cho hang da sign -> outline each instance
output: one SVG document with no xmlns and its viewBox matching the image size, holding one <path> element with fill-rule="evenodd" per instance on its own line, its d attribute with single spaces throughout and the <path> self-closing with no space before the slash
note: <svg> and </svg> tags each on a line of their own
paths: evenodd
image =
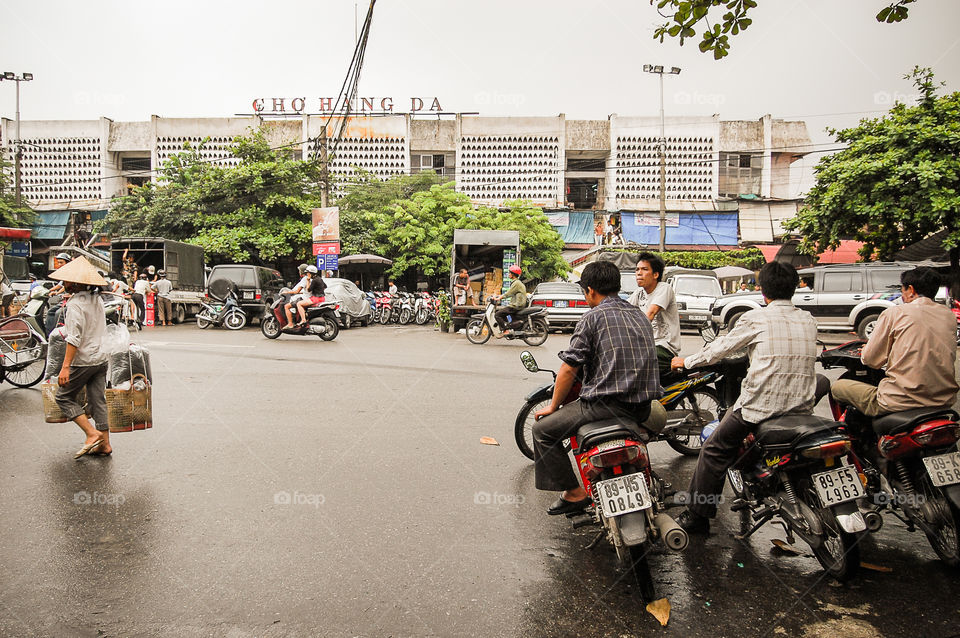
<svg viewBox="0 0 960 638">
<path fill-rule="evenodd" d="M 303 97 L 274 97 L 270 98 L 256 98 L 252 100 L 253 113 L 273 115 L 290 114 L 300 114 L 306 112 L 315 112 L 324 115 L 347 112 L 346 103 L 337 108 L 337 99 L 332 97 L 309 98 Z M 437 97 L 420 97 L 400 98 L 396 100 L 392 97 L 359 97 L 349 103 L 349 113 L 354 114 L 403 112 L 403 108 L 409 105 L 409 112 L 441 113 L 443 109 Z"/>
</svg>

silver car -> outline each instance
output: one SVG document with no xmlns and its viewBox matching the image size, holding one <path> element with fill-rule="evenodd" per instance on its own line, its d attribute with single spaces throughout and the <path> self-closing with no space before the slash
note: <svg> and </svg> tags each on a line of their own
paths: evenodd
<svg viewBox="0 0 960 638">
<path fill-rule="evenodd" d="M 327 287 L 325 293 L 326 300 L 334 301 L 340 305 L 339 311 L 344 327 L 349 327 L 350 323 L 358 323 L 364 327 L 370 323 L 372 315 L 370 305 L 365 296 L 353 282 L 342 278 L 322 278 Z"/>
<path fill-rule="evenodd" d="M 530 299 L 531 306 L 545 308 L 547 324 L 550 329 L 565 328 L 574 328 L 584 314 L 589 308 L 579 284 L 567 282 L 546 282 L 538 285 Z"/>
</svg>

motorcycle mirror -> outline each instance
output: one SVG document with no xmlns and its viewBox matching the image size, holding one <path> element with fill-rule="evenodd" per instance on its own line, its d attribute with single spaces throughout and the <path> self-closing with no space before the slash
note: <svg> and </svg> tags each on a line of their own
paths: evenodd
<svg viewBox="0 0 960 638">
<path fill-rule="evenodd" d="M 525 350 L 521 352 L 520 357 L 521 361 L 527 370 L 534 373 L 539 372 L 539 368 L 537 363 L 533 355 L 528 351 Z"/>
</svg>

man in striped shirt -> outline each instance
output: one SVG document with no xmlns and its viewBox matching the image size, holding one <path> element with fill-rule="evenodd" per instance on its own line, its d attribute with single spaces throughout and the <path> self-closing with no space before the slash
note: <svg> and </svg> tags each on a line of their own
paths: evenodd
<svg viewBox="0 0 960 638">
<path fill-rule="evenodd" d="M 763 420 L 786 414 L 812 414 L 815 403 L 817 380 L 815 372 L 817 327 L 811 314 L 794 306 L 791 300 L 800 278 L 793 266 L 772 261 L 763 267 L 758 278 L 767 306 L 744 313 L 728 334 L 718 338 L 701 351 L 691 356 L 674 358 L 672 368 L 692 368 L 715 363 L 726 357 L 745 350 L 749 358 L 750 365 L 738 399 L 703 445 L 689 489 L 690 495 L 688 508 L 676 520 L 688 533 L 709 533 L 709 519 L 715 516 L 727 469 L 735 462 L 741 443 Z"/>
</svg>

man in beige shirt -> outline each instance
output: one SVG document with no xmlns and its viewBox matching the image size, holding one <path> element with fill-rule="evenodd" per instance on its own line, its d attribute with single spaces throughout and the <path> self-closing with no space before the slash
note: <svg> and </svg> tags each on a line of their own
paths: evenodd
<svg viewBox="0 0 960 638">
<path fill-rule="evenodd" d="M 880 315 L 875 328 L 861 354 L 862 363 L 872 368 L 885 368 L 886 377 L 876 386 L 853 380 L 838 380 L 831 386 L 831 394 L 838 402 L 850 405 L 869 417 L 917 408 L 949 406 L 954 402 L 958 389 L 955 373 L 957 319 L 949 309 L 933 300 L 940 285 L 940 276 L 932 268 L 918 267 L 901 274 L 902 305 L 889 308 Z"/>
</svg>

